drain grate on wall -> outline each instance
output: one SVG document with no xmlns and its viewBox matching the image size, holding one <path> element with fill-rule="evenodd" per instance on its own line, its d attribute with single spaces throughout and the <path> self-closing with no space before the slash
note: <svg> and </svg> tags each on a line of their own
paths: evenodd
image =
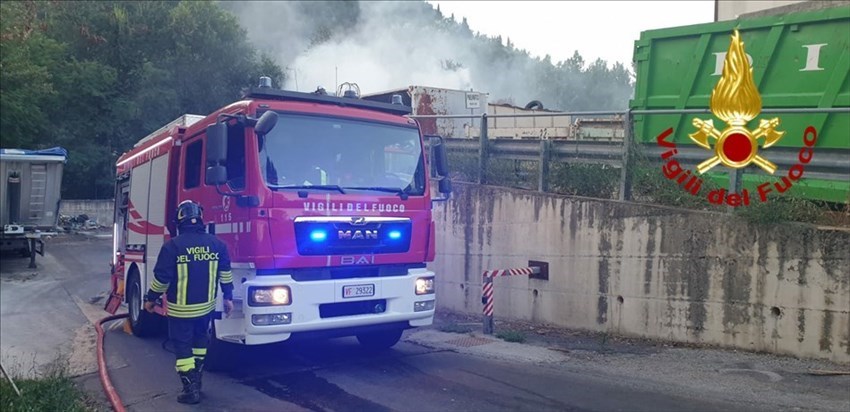
<svg viewBox="0 0 850 412">
<path fill-rule="evenodd" d="M 475 337 L 465 337 L 444 342 L 446 343 L 461 347 L 470 347 L 483 345 L 495 342 L 495 340 L 485 338 Z"/>
</svg>

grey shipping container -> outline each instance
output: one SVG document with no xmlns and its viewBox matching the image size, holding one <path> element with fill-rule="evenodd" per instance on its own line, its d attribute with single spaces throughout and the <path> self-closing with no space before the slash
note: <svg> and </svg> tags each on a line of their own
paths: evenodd
<svg viewBox="0 0 850 412">
<path fill-rule="evenodd" d="M 15 149 L 0 149 L 0 224 L 3 228 L 4 238 L 19 234 L 21 230 L 30 232 L 38 230 L 49 231 L 56 229 L 61 196 L 60 191 L 64 164 L 67 158 L 67 152 L 60 148 L 39 151 Z"/>
</svg>

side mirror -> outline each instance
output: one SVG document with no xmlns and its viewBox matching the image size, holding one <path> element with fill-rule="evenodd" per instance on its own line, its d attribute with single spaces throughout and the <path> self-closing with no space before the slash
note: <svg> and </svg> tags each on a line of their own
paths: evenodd
<svg viewBox="0 0 850 412">
<path fill-rule="evenodd" d="M 264 135 L 270 132 L 275 126 L 278 120 L 278 115 L 276 112 L 269 110 L 264 113 L 257 121 L 254 127 L 255 133 L 259 135 Z"/>
<path fill-rule="evenodd" d="M 448 168 L 447 155 L 445 149 L 445 144 L 443 141 L 442 137 L 436 136 L 432 138 L 432 142 L 436 140 L 438 144 L 433 145 L 434 151 L 434 163 L 438 176 L 448 176 Z"/>
<path fill-rule="evenodd" d="M 214 124 L 207 126 L 206 133 L 207 138 L 206 147 L 206 157 L 208 165 L 214 165 L 220 163 L 225 162 L 227 157 L 227 127 L 225 123 L 218 122 Z"/>
<path fill-rule="evenodd" d="M 205 177 L 205 183 L 208 185 L 216 185 L 225 184 L 227 181 L 227 171 L 225 166 L 219 165 L 215 165 L 213 166 L 207 167 Z"/>
</svg>

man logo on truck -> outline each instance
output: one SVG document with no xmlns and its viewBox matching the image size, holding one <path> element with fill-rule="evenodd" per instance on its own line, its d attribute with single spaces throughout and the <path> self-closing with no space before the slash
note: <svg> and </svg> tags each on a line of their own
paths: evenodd
<svg viewBox="0 0 850 412">
<path fill-rule="evenodd" d="M 352 232 L 351 230 L 338 230 L 338 238 L 341 240 L 378 239 L 378 230 L 356 230 Z"/>
</svg>

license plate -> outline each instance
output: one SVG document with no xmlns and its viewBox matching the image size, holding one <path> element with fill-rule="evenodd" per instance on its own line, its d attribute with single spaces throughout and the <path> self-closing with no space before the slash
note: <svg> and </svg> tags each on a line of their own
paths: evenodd
<svg viewBox="0 0 850 412">
<path fill-rule="evenodd" d="M 343 298 L 349 298 L 369 296 L 374 296 L 375 292 L 375 284 L 363 284 L 361 285 L 351 285 L 343 287 Z"/>
</svg>

